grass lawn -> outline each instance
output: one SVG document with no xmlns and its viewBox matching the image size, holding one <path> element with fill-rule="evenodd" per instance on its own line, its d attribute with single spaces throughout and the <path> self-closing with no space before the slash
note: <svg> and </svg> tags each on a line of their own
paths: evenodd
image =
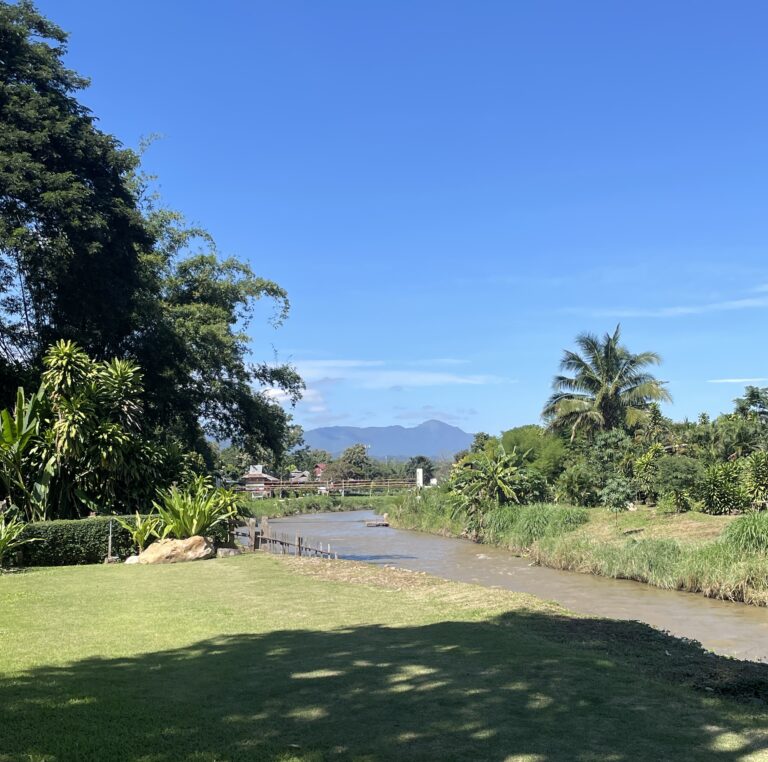
<svg viewBox="0 0 768 762">
<path fill-rule="evenodd" d="M 443 581 L 415 573 L 345 563 L 255 555 L 181 565 L 151 567 L 101 566 L 40 569 L 0 577 L 0 760 L 86 760 L 383 759 L 594 760 L 768 760 L 768 667 L 715 657 L 639 624 L 575 617 L 560 608 L 528 596 Z"/>
</svg>

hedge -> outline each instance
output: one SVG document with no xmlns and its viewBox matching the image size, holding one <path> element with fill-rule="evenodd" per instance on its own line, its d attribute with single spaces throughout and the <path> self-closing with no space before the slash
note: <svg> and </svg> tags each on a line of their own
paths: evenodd
<svg viewBox="0 0 768 762">
<path fill-rule="evenodd" d="M 107 557 L 110 517 L 98 516 L 83 519 L 36 522 L 27 524 L 22 535 L 24 539 L 34 538 L 41 540 L 22 545 L 20 552 L 20 564 L 24 566 L 56 566 L 101 563 Z M 133 545 L 129 534 L 112 518 L 112 554 L 124 558 L 132 553 Z"/>
<path fill-rule="evenodd" d="M 129 533 L 111 516 L 97 516 L 83 519 L 34 522 L 27 524 L 22 535 L 23 538 L 36 538 L 40 540 L 22 545 L 19 554 L 19 565 L 24 566 L 58 566 L 102 563 L 107 557 L 110 519 L 112 522 L 112 554 L 123 559 L 135 552 Z M 225 525 L 217 525 L 212 533 L 214 539 L 218 544 L 226 540 L 227 530 Z"/>
</svg>

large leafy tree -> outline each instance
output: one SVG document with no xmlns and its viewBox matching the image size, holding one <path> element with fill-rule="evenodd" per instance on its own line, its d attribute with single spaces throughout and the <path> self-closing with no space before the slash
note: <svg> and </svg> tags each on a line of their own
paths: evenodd
<svg viewBox="0 0 768 762">
<path fill-rule="evenodd" d="M 330 480 L 343 479 L 371 479 L 374 469 L 374 464 L 368 456 L 368 447 L 363 444 L 355 444 L 344 450 L 338 459 L 329 464 L 325 473 L 325 477 Z"/>
<path fill-rule="evenodd" d="M 270 321 L 278 327 L 289 313 L 288 294 L 277 283 L 257 276 L 247 264 L 235 258 L 221 258 L 213 238 L 203 228 L 187 226 L 182 215 L 161 206 L 144 178 L 140 178 L 142 207 L 156 243 L 151 251 L 142 256 L 143 291 L 136 315 L 136 328 L 128 343 L 130 355 L 136 358 L 144 369 L 148 420 L 171 431 L 190 446 L 205 452 L 205 437 L 226 440 L 264 461 L 266 449 L 279 461 L 283 453 L 297 443 L 301 436 L 276 398 L 294 402 L 301 396 L 303 382 L 290 365 L 249 361 L 249 331 L 257 301 L 268 298 L 276 305 Z"/>
<path fill-rule="evenodd" d="M 266 449 L 278 456 L 296 441 L 295 428 L 275 397 L 295 401 L 303 389 L 298 375 L 287 365 L 249 362 L 249 330 L 255 302 L 266 296 L 278 305 L 272 322 L 279 324 L 288 312 L 287 294 L 276 284 L 257 276 L 246 263 L 220 256 L 206 231 L 186 227 L 180 214 L 162 208 L 138 168 L 138 156 L 95 127 L 95 118 L 76 98 L 88 81 L 63 65 L 67 35 L 25 0 L 15 4 L 0 1 L 0 318 L 0 395 L 9 402 L 19 383 L 32 388 L 39 382 L 45 349 L 60 339 L 73 340 L 96 360 L 115 357 L 137 361 L 143 369 L 145 424 L 169 432 L 187 446 L 210 456 L 207 438 L 228 439 L 251 452 Z"/>
<path fill-rule="evenodd" d="M 565 350 L 559 367 L 572 375 L 557 375 L 553 382 L 553 393 L 544 407 L 543 416 L 552 428 L 570 431 L 572 440 L 580 432 L 590 433 L 617 428 L 633 428 L 647 419 L 650 403 L 672 400 L 662 381 L 657 380 L 648 368 L 660 363 L 660 356 L 653 352 L 631 353 L 621 342 L 620 325 L 612 334 L 607 333 L 601 337 L 588 333 L 580 334 L 576 339 L 577 351 Z"/>
<path fill-rule="evenodd" d="M 117 139 L 96 129 L 94 117 L 74 96 L 88 81 L 63 65 L 67 37 L 63 31 L 39 14 L 31 3 L 23 0 L 17 4 L 0 3 L 0 225 L 0 362 L 6 394 L 24 372 L 39 370 L 43 352 L 56 338 L 76 339 L 84 349 L 100 358 L 122 354 L 130 332 L 140 281 L 140 254 L 152 246 L 152 234 L 141 215 L 130 180 L 137 161 L 135 154 L 120 147 Z"/>
</svg>

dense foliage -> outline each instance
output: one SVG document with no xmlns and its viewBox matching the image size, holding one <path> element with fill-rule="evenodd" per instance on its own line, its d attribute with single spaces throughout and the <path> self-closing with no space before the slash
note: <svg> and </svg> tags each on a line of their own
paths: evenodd
<svg viewBox="0 0 768 762">
<path fill-rule="evenodd" d="M 176 442 L 147 429 L 142 416 L 143 387 L 141 371 L 133 362 L 123 360 L 95 361 L 73 342 L 61 341 L 54 345 L 44 357 L 44 370 L 41 389 L 28 400 L 19 388 L 14 409 L 0 411 L 0 475 L 6 512 L 18 514 L 28 520 L 85 516 L 91 513 L 119 513 L 148 508 L 157 488 L 191 476 L 196 459 L 183 452 Z"/>
<path fill-rule="evenodd" d="M 112 529 L 112 555 L 123 558 L 130 554 L 134 546 L 131 536 L 118 522 L 109 517 L 92 517 L 87 519 L 32 522 L 26 524 L 22 537 L 33 541 L 21 548 L 21 566 L 58 566 L 102 563 L 106 558 L 109 544 L 110 524 Z"/>
<path fill-rule="evenodd" d="M 159 499 L 153 504 L 157 514 L 159 535 L 164 538 L 169 537 L 183 539 L 199 535 L 207 535 L 218 526 L 225 525 L 238 515 L 238 505 L 236 495 L 228 491 L 214 488 L 206 478 L 198 477 L 182 487 L 174 485 L 159 494 Z"/>
<path fill-rule="evenodd" d="M 209 438 L 228 439 L 253 451 L 264 450 L 278 457 L 297 440 L 288 415 L 269 392 L 272 388 L 295 402 L 304 386 L 290 365 L 249 362 L 248 330 L 256 302 L 264 297 L 277 303 L 273 324 L 278 325 L 288 313 L 288 296 L 278 284 L 257 276 L 245 262 L 220 255 L 209 233 L 186 225 L 182 216 L 161 206 L 149 179 L 140 173 L 138 156 L 96 126 L 96 118 L 77 99 L 87 80 L 64 66 L 68 36 L 25 0 L 17 3 L 0 2 L 0 172 L 0 403 L 9 404 L 19 385 L 31 390 L 39 385 L 46 350 L 59 339 L 74 341 L 97 362 L 109 358 L 137 362 L 143 369 L 143 416 L 147 425 L 180 442 L 184 449 L 198 451 L 211 463 Z"/>
</svg>

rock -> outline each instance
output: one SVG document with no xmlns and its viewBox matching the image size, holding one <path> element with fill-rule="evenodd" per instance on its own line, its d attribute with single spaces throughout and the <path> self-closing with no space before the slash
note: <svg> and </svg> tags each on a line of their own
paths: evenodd
<svg viewBox="0 0 768 762">
<path fill-rule="evenodd" d="M 244 551 L 240 548 L 233 548 L 221 547 L 216 549 L 216 557 L 219 558 L 235 556 L 242 554 Z"/>
<path fill-rule="evenodd" d="M 156 541 L 142 552 L 139 556 L 139 563 L 144 564 L 173 563 L 211 558 L 215 555 L 215 549 L 212 543 L 202 536 L 195 536 L 184 540 L 166 539 Z"/>
<path fill-rule="evenodd" d="M 127 558 L 126 559 L 124 563 L 127 564 L 136 564 L 140 563 L 140 557 L 137 555 L 132 555 Z"/>
</svg>

